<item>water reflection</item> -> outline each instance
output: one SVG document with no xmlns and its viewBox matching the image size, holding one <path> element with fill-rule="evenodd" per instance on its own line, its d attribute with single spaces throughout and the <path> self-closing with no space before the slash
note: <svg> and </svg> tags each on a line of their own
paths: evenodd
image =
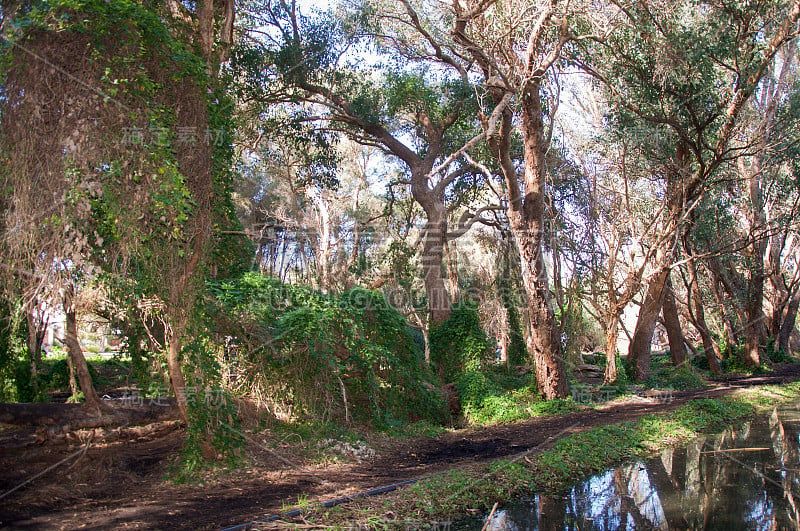
<svg viewBox="0 0 800 531">
<path fill-rule="evenodd" d="M 636 462 L 607 471 L 573 487 L 564 496 L 536 496 L 495 514 L 486 528 L 496 530 L 522 530 L 649 529 L 668 530 L 711 529 L 800 530 L 800 462 L 798 458 L 800 443 L 800 410 L 794 407 L 780 409 L 735 429 L 730 429 L 715 437 L 697 439 L 686 447 L 666 450 L 658 457 L 645 462 Z"/>
</svg>

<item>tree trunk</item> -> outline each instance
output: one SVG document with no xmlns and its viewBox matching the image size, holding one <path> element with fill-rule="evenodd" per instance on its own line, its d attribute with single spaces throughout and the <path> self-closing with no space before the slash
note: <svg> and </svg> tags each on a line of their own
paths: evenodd
<svg viewBox="0 0 800 531">
<path fill-rule="evenodd" d="M 183 323 L 176 323 L 170 331 L 168 335 L 168 339 L 167 362 L 171 386 L 175 395 L 181 418 L 185 423 L 189 424 L 186 384 L 185 378 L 182 372 L 180 361 L 181 342 L 184 331 L 184 327 Z"/>
<path fill-rule="evenodd" d="M 616 359 L 618 332 L 618 327 L 619 313 L 616 311 L 610 311 L 606 324 L 605 337 L 605 353 L 606 365 L 604 377 L 604 384 L 611 384 L 615 382 L 617 378 L 617 372 Z"/>
<path fill-rule="evenodd" d="M 652 351 L 652 339 L 663 302 L 666 281 L 669 275 L 669 268 L 664 268 L 650 280 L 645 298 L 640 309 L 632 340 L 630 345 L 627 363 L 631 367 L 635 381 L 645 381 L 649 375 L 649 368 Z"/>
<path fill-rule="evenodd" d="M 70 359 L 75 369 L 80 388 L 84 395 L 85 404 L 100 408 L 102 403 L 94 388 L 93 384 L 86 360 L 78 340 L 77 319 L 77 310 L 75 302 L 75 294 L 73 285 L 66 289 L 63 304 L 65 316 L 65 341 Z"/>
<path fill-rule="evenodd" d="M 460 291 L 458 271 L 458 263 L 455 249 L 448 242 L 446 238 L 444 241 L 445 253 L 447 260 L 447 272 L 449 288 L 449 292 L 451 300 L 459 300 L 460 295 Z"/>
<path fill-rule="evenodd" d="M 713 269 L 711 269 L 713 278 L 711 284 L 713 294 L 719 308 L 719 317 L 722 322 L 726 345 L 726 352 L 731 353 L 736 345 L 739 343 L 739 338 L 736 332 L 736 328 L 733 323 L 729 314 L 729 310 L 726 305 L 720 288 L 721 282 L 718 276 L 715 274 Z"/>
<path fill-rule="evenodd" d="M 535 373 L 539 389 L 547 399 L 564 398 L 569 394 L 565 365 L 562 354 L 561 335 L 556 321 L 543 254 L 543 243 L 545 176 L 544 145 L 541 101 L 538 86 L 527 91 L 523 96 L 523 106 L 522 121 L 524 140 L 525 170 L 524 177 L 524 200 L 521 196 L 518 182 L 508 183 L 515 187 L 516 195 L 508 212 L 510 225 L 518 248 L 521 262 L 521 277 L 526 299 L 527 315 L 525 330 L 527 351 L 533 359 Z"/>
<path fill-rule="evenodd" d="M 36 317 L 38 302 L 34 301 L 32 306 L 26 313 L 27 329 L 28 327 L 27 343 L 29 354 L 31 381 L 34 397 L 38 397 L 39 391 L 38 368 L 41 362 L 41 351 L 46 329 L 46 323 L 43 323 L 41 319 Z"/>
<path fill-rule="evenodd" d="M 332 233 L 330 210 L 325 198 L 322 193 L 310 186 L 306 191 L 306 195 L 311 198 L 317 211 L 318 217 L 317 222 L 319 229 L 316 239 L 317 248 L 315 250 L 318 257 L 319 273 L 319 281 L 320 291 L 325 294 L 329 293 L 332 287 L 331 270 L 331 261 L 333 253 L 333 247 L 331 239 Z"/>
<path fill-rule="evenodd" d="M 75 366 L 70 355 L 67 359 L 69 372 L 68 376 L 70 391 L 70 397 L 67 402 L 76 402 L 80 391 L 79 386 L 77 382 L 77 377 L 76 373 Z"/>
<path fill-rule="evenodd" d="M 800 307 L 800 289 L 796 290 L 789 303 L 786 314 L 782 322 L 778 338 L 778 345 L 779 349 L 786 353 L 790 353 L 790 347 L 789 343 L 792 332 L 795 327 L 797 314 Z"/>
<path fill-rule="evenodd" d="M 752 262 L 750 268 L 750 280 L 746 291 L 747 299 L 744 306 L 746 320 L 744 324 L 745 336 L 745 342 L 744 361 L 747 366 L 755 367 L 760 365 L 760 346 L 764 333 L 764 318 L 763 305 L 765 276 L 764 259 L 767 243 L 766 238 L 760 237 L 751 242 Z M 763 200 L 761 192 L 761 171 L 754 171 L 750 178 L 750 196 L 753 209 L 751 223 L 754 230 L 759 229 L 763 230 L 766 224 L 765 216 L 763 210 Z"/>
<path fill-rule="evenodd" d="M 722 374 L 722 370 L 719 361 L 721 358 L 719 350 L 710 333 L 705 318 L 705 312 L 702 295 L 697 277 L 697 266 L 693 259 L 688 262 L 689 278 L 689 285 L 690 303 L 689 310 L 697 329 L 701 336 L 705 356 L 709 364 L 709 368 L 713 374 Z"/>
<path fill-rule="evenodd" d="M 669 341 L 671 358 L 673 365 L 677 367 L 683 365 L 687 359 L 687 351 L 679 317 L 677 305 L 672 282 L 668 275 L 665 287 L 664 299 L 662 307 L 662 314 Z"/>
<path fill-rule="evenodd" d="M 65 433 L 80 429 L 104 428 L 114 426 L 135 426 L 141 424 L 147 425 L 143 430 L 130 429 L 146 433 L 154 428 L 159 429 L 154 423 L 165 423 L 171 426 L 178 413 L 172 400 L 156 403 L 144 403 L 144 399 L 137 405 L 126 405 L 116 401 L 101 410 L 89 407 L 85 404 L 41 403 L 0 403 L 0 423 L 37 428 L 37 439 L 45 438 L 51 441 L 64 438 Z M 105 438 L 107 442 L 115 437 L 109 435 Z M 161 429 L 167 426 L 162 424 Z"/>
<path fill-rule="evenodd" d="M 443 271 L 444 248 L 447 231 L 446 213 L 443 208 L 430 207 L 426 209 L 428 220 L 425 227 L 425 237 L 423 248 L 422 262 L 425 286 L 432 326 L 440 325 L 450 317 L 451 311 L 451 299 L 447 291 Z"/>
<path fill-rule="evenodd" d="M 564 361 L 562 357 L 560 335 L 557 325 L 544 270 L 544 264 L 540 250 L 535 248 L 535 244 L 527 231 L 515 231 L 515 236 L 522 259 L 522 279 L 526 297 L 526 324 L 524 328 L 527 351 L 531 355 L 539 391 L 548 399 L 564 398 L 569 394 Z"/>
<path fill-rule="evenodd" d="M 689 147 L 683 142 L 678 142 L 673 159 L 674 168 L 667 177 L 666 187 L 667 195 L 668 219 L 662 230 L 662 240 L 658 245 L 655 257 L 655 273 L 649 282 L 645 298 L 640 309 L 630 347 L 627 363 L 633 370 L 635 381 L 643 381 L 648 378 L 653 337 L 658 317 L 661 312 L 671 271 L 670 266 L 673 258 L 672 235 L 676 235 L 683 218 L 688 191 L 684 188 L 689 166 Z M 680 349 L 685 359 L 685 349 Z"/>
</svg>

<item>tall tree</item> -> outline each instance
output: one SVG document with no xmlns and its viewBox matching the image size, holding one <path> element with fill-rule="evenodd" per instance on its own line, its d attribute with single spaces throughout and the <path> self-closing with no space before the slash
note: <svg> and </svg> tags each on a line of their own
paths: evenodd
<svg viewBox="0 0 800 531">
<path fill-rule="evenodd" d="M 2 127 L 3 189 L 8 198 L 3 238 L 7 271 L 28 271 L 40 278 L 62 274 L 57 264 L 66 261 L 87 275 L 104 269 L 107 278 L 127 297 L 163 317 L 166 331 L 169 377 L 185 421 L 189 419 L 181 359 L 182 346 L 202 282 L 199 274 L 212 256 L 212 243 L 229 219 L 226 158 L 225 113 L 213 104 L 222 97 L 214 80 L 230 40 L 233 3 L 206 0 L 188 8 L 181 2 L 147 3 L 82 0 L 78 2 L 23 2 L 14 13 L 4 12 L 4 24 L 13 17 L 19 22 L 6 58 Z M 20 243 L 19 233 L 31 235 Z"/>
<path fill-rule="evenodd" d="M 425 221 L 422 259 L 425 286 L 431 321 L 434 325 L 444 322 L 450 314 L 451 302 L 446 286 L 443 265 L 446 242 L 452 235 L 448 228 L 448 192 L 459 179 L 478 172 L 463 157 L 485 137 L 474 120 L 475 99 L 468 77 L 469 63 L 451 52 L 446 45 L 428 32 L 421 14 L 408 2 L 378 11 L 362 5 L 354 18 L 340 14 L 339 22 L 331 15 L 316 19 L 301 15 L 296 2 L 275 5 L 261 16 L 262 23 L 274 30 L 268 39 L 241 56 L 241 64 L 253 72 L 255 98 L 267 104 L 304 102 L 313 112 L 320 110 L 331 127 L 366 145 L 376 146 L 402 163 L 408 173 L 406 181 L 413 197 L 425 212 Z M 346 60 L 344 53 L 366 41 L 385 57 L 402 58 L 397 68 L 385 68 L 379 76 Z M 411 29 L 410 37 L 388 24 L 391 19 Z M 491 127 L 499 121 L 499 110 L 488 118 Z M 466 224 L 482 219 L 483 210 L 475 213 Z M 342 25 L 341 17 L 356 26 Z"/>
<path fill-rule="evenodd" d="M 568 391 L 565 365 L 562 355 L 561 333 L 556 320 L 544 255 L 545 212 L 548 172 L 547 154 L 551 145 L 558 88 L 550 74 L 570 37 L 570 13 L 556 1 L 523 6 L 514 2 L 496 3 L 479 1 L 453 4 L 454 18 L 453 36 L 463 49 L 481 69 L 487 95 L 502 112 L 500 127 L 485 122 L 490 149 L 505 180 L 507 197 L 507 216 L 521 259 L 521 275 L 525 296 L 525 329 L 526 346 L 532 359 L 539 389 L 548 398 L 565 397 Z M 516 117 L 521 135 L 523 166 L 520 173 L 512 151 Z"/>
</svg>

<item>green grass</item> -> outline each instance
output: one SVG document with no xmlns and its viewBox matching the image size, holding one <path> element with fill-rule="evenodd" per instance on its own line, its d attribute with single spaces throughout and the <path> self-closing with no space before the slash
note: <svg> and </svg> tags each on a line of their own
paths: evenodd
<svg viewBox="0 0 800 531">
<path fill-rule="evenodd" d="M 433 438 L 447 431 L 444 427 L 432 423 L 426 420 L 422 420 L 414 423 L 397 426 L 391 426 L 384 432 L 389 436 L 397 438 Z"/>
<path fill-rule="evenodd" d="M 508 391 L 498 395 L 491 395 L 484 398 L 478 403 L 469 403 L 464 406 L 464 414 L 469 423 L 477 425 L 486 425 L 516 422 L 536 417 L 557 415 L 578 411 L 581 407 L 571 399 L 543 400 L 528 388 L 523 389 Z"/>
</svg>

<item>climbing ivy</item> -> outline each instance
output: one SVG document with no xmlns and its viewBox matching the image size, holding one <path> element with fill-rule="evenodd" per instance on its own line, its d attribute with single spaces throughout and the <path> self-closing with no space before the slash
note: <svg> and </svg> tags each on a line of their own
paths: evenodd
<svg viewBox="0 0 800 531">
<path fill-rule="evenodd" d="M 3 190 L 26 197 L 26 201 L 3 202 L 9 223 L 36 227 L 28 240 L 13 237 L 15 231 L 3 231 L 2 252 L 15 268 L 55 277 L 62 275 L 52 260 L 68 260 L 69 268 L 88 273 L 106 286 L 116 319 L 141 321 L 149 337 L 148 326 L 161 322 L 162 333 L 147 345 L 151 349 L 165 349 L 168 330 L 178 331 L 171 341 L 183 341 L 181 356 L 188 387 L 214 387 L 218 379 L 211 350 L 184 339 L 206 337 L 202 304 L 203 278 L 214 275 L 225 278 L 242 274 L 250 248 L 235 214 L 231 197 L 232 136 L 231 103 L 225 96 L 227 78 L 212 75 L 189 22 L 173 17 L 161 1 L 45 0 L 22 3 L 18 9 L 3 13 L 10 29 L 0 51 L 4 88 L 0 180 Z M 225 427 L 218 414 L 206 405 L 189 401 L 191 434 L 204 432 L 205 442 L 216 440 L 213 431 Z M 137 364 L 142 372 L 157 365 L 161 352 L 141 352 L 140 336 L 131 338 L 130 349 L 139 353 Z M 141 331 L 141 326 L 131 325 L 126 328 Z M 41 212 L 53 213 L 41 220 Z"/>
<path fill-rule="evenodd" d="M 490 345 L 489 340 L 481 326 L 476 304 L 463 302 L 454 306 L 451 315 L 445 322 L 431 329 L 429 337 L 431 361 L 439 377 L 446 382 L 453 382 L 465 374 L 479 372 L 482 366 L 489 360 L 490 352 Z"/>
<path fill-rule="evenodd" d="M 213 298 L 209 302 L 218 335 L 236 337 L 239 361 L 244 364 L 255 364 L 257 369 L 250 373 L 253 383 L 248 389 L 263 387 L 270 390 L 269 399 L 274 410 L 289 411 L 295 419 L 310 418 L 367 423 L 380 427 L 423 419 L 436 422 L 445 422 L 445 406 L 434 377 L 430 372 L 404 318 L 378 292 L 355 288 L 338 295 L 325 295 L 305 287 L 284 284 L 275 279 L 249 272 L 239 280 L 215 284 L 210 288 Z"/>
</svg>

